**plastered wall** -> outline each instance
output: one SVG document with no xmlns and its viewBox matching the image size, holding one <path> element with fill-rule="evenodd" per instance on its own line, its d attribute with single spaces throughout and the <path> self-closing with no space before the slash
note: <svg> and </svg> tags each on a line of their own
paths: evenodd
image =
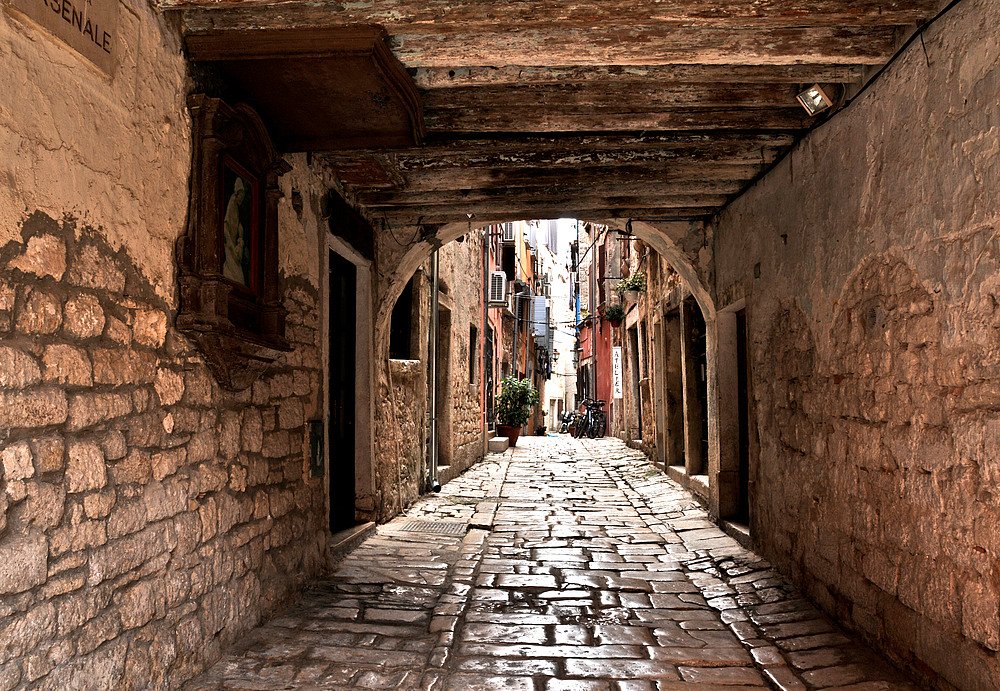
<svg viewBox="0 0 1000 691">
<path fill-rule="evenodd" d="M 816 600 L 869 639 L 887 647 L 898 660 L 941 688 L 988 689 L 1000 687 L 1000 464 L 1000 307 L 1000 101 L 1000 4 L 994 0 L 966 0 L 928 30 L 858 100 L 804 140 L 777 168 L 724 211 L 715 226 L 716 304 L 720 309 L 746 297 L 758 451 L 751 510 L 753 537 L 767 555 L 793 574 Z"/>
</svg>

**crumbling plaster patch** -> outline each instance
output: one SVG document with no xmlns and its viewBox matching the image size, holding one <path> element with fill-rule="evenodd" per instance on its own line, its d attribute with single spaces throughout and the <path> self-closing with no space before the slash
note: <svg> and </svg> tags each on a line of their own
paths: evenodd
<svg viewBox="0 0 1000 691">
<path fill-rule="evenodd" d="M 120 3 L 119 32 L 122 39 L 119 64 L 110 79 L 38 26 L 0 10 L 0 68 L 5 78 L 0 96 L 0 150 L 7 152 L 0 162 L 0 245 L 14 239 L 22 221 L 37 209 L 57 219 L 69 214 L 83 225 L 102 228 L 113 249 L 127 248 L 161 297 L 174 300 L 174 243 L 183 229 L 186 216 L 190 159 L 190 124 L 184 101 L 186 70 L 177 34 L 145 3 L 132 0 Z"/>
</svg>

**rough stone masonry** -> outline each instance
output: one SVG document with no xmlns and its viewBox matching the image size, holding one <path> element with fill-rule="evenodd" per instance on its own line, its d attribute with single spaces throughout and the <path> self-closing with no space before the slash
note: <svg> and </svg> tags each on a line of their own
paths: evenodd
<svg viewBox="0 0 1000 691">
<path fill-rule="evenodd" d="M 171 313 L 122 252 L 113 253 L 98 235 L 67 220 L 59 222 L 38 213 L 23 223 L 24 243 L 11 242 L 0 250 L 0 459 L 2 466 L 0 509 L 0 688 L 164 688 L 177 685 L 217 656 L 221 647 L 274 611 L 320 565 L 325 549 L 322 484 L 308 478 L 304 452 L 304 417 L 318 378 L 316 294 L 308 282 L 288 282 L 284 290 L 294 351 L 246 391 L 232 395 L 221 391 L 187 340 L 170 327 Z"/>
</svg>

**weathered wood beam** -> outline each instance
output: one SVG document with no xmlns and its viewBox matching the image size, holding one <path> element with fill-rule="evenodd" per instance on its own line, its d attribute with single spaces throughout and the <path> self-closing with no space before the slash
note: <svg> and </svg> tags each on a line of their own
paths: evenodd
<svg viewBox="0 0 1000 691">
<path fill-rule="evenodd" d="M 546 67 L 515 65 L 496 66 L 436 67 L 409 68 L 410 73 L 418 87 L 423 90 L 485 86 L 590 84 L 700 83 L 736 82 L 746 84 L 858 83 L 862 80 L 866 69 L 864 65 L 816 64 L 786 65 L 717 65 L 678 64 L 674 65 L 601 65 Z"/>
<path fill-rule="evenodd" d="M 809 63 L 870 65 L 882 63 L 892 55 L 896 42 L 895 30 L 890 27 L 816 27 L 769 29 L 693 28 L 658 25 L 647 26 L 625 25 L 604 26 L 591 30 L 567 29 L 557 26 L 534 29 L 492 27 L 492 33 L 481 32 L 436 34 L 428 32 L 392 33 L 389 41 L 393 52 L 406 67 L 446 66 L 450 68 L 488 64 L 508 64 L 545 66 L 586 65 L 740 64 L 749 65 L 783 65 Z"/>
<path fill-rule="evenodd" d="M 335 162 L 374 158 L 383 158 L 401 162 L 405 165 L 434 165 L 444 161 L 452 161 L 452 165 L 459 165 L 468 160 L 476 160 L 482 157 L 502 157 L 509 162 L 515 160 L 519 162 L 532 157 L 543 157 L 545 161 L 559 160 L 562 156 L 597 155 L 628 156 L 630 152 L 679 152 L 685 155 L 701 152 L 721 152 L 725 155 L 739 155 L 741 151 L 751 156 L 763 149 L 779 149 L 794 144 L 795 138 L 789 133 L 681 132 L 668 134 L 566 134 L 477 137 L 450 137 L 446 133 L 429 136 L 423 146 L 386 150 L 355 150 L 345 154 L 332 153 L 323 155 L 328 161 Z"/>
<path fill-rule="evenodd" d="M 610 165 L 636 165 L 641 163 L 690 162 L 726 163 L 744 165 L 767 164 L 773 162 L 783 149 L 777 146 L 763 146 L 755 142 L 741 143 L 724 143 L 714 146 L 682 146 L 644 149 L 640 147 L 609 149 L 568 148 L 531 150 L 527 149 L 491 151 L 487 149 L 471 149 L 464 155 L 449 151 L 441 155 L 432 149 L 401 154 L 397 153 L 376 157 L 382 167 L 396 172 L 433 170 L 447 168 L 508 168 L 516 166 L 521 169 L 558 166 Z M 373 157 L 332 156 L 328 160 L 333 168 L 344 167 L 355 168 Z"/>
<path fill-rule="evenodd" d="M 453 109 L 425 110 L 425 122 L 429 132 L 469 133 L 528 133 L 626 131 L 658 133 L 691 130 L 763 130 L 788 132 L 807 128 L 813 123 L 801 107 L 778 109 L 681 109 L 628 112 L 627 108 L 600 108 L 549 106 L 539 104 L 534 106 L 510 106 L 478 111 Z"/>
<path fill-rule="evenodd" d="M 762 166 L 749 164 L 741 165 L 678 161 L 662 164 L 644 164 L 636 166 L 595 166 L 532 168 L 526 169 L 515 166 L 508 169 L 484 168 L 447 169 L 430 171 L 411 171 L 404 174 L 405 189 L 414 192 L 472 189 L 499 189 L 511 187 L 574 185 L 589 185 L 612 190 L 619 184 L 644 182 L 657 183 L 716 181 L 731 182 L 751 180 Z"/>
<path fill-rule="evenodd" d="M 702 27 L 750 27 L 757 28 L 794 26 L 895 25 L 913 24 L 934 15 L 938 0 L 760 0 L 753 2 L 721 2 L 717 0 L 661 0 L 657 2 L 637 2 L 633 0 L 590 0 L 584 3 L 561 0 L 537 0 L 499 3 L 488 0 L 337 0 L 322 2 L 274 0 L 154 0 L 160 9 L 215 10 L 247 19 L 256 16 L 284 17 L 288 21 L 308 22 L 312 26 L 335 19 L 343 23 L 373 23 L 388 26 L 424 26 L 440 30 L 442 26 L 477 26 L 486 31 L 495 31 L 502 25 L 523 27 L 546 26 L 553 23 L 581 27 L 595 27 L 614 23 L 633 25 L 657 23 Z"/>
<path fill-rule="evenodd" d="M 550 206 L 562 206 L 569 205 L 581 208 L 641 207 L 673 208 L 708 207 L 721 207 L 729 198 L 724 195 L 671 195 L 667 194 L 633 195 L 618 195 L 616 189 L 592 190 L 589 194 L 568 193 L 565 189 L 561 193 L 544 195 L 535 193 L 523 196 L 508 195 L 503 198 L 485 199 L 470 201 L 455 193 L 451 198 L 425 203 L 416 203 L 404 196 L 395 203 L 369 203 L 364 206 L 375 213 L 389 214 L 406 211 L 420 213 L 426 210 L 437 210 L 451 207 L 457 212 L 480 212 L 501 211 L 513 204 L 529 203 Z"/>
<path fill-rule="evenodd" d="M 715 83 L 711 84 L 646 82 L 642 84 L 619 84 L 606 82 L 597 84 L 491 87 L 465 87 L 425 91 L 422 95 L 424 108 L 430 111 L 446 109 L 478 110 L 510 107 L 537 107 L 541 105 L 551 110 L 562 110 L 566 108 L 609 108 L 624 112 L 690 107 L 711 107 L 726 108 L 745 107 L 768 108 L 785 108 L 796 105 L 796 96 L 800 90 L 797 84 L 763 84 Z"/>
<path fill-rule="evenodd" d="M 712 64 L 723 65 L 791 65 L 807 63 L 856 65 L 880 64 L 890 57 L 896 44 L 895 28 L 891 27 L 801 27 L 773 29 L 717 28 L 698 29 L 663 25 L 609 25 L 586 29 L 564 28 L 558 24 L 529 30 L 519 26 L 493 26 L 461 32 L 433 30 L 426 26 L 406 27 L 407 33 L 390 33 L 389 44 L 393 54 L 407 67 L 471 67 L 489 64 L 539 66 Z M 290 28 L 284 24 L 258 23 L 264 27 L 249 28 L 187 27 L 188 35 L 228 33 L 242 34 L 248 42 L 253 40 L 252 32 L 260 28 Z"/>
<path fill-rule="evenodd" d="M 519 155 L 479 153 L 470 155 L 465 159 L 422 157 L 401 157 L 395 169 L 401 173 L 412 171 L 428 171 L 452 168 L 463 168 L 526 169 L 577 166 L 632 166 L 644 164 L 655 165 L 670 163 L 701 163 L 743 165 L 766 165 L 777 159 L 781 150 L 773 148 L 738 147 L 730 146 L 710 149 L 644 150 L 627 150 L 592 152 L 587 150 L 552 152 L 525 153 Z"/>
<path fill-rule="evenodd" d="M 451 207 L 424 210 L 418 213 L 407 210 L 394 215 L 375 213 L 375 219 L 384 218 L 393 226 L 445 223 L 468 220 L 467 213 L 473 213 L 476 223 L 515 218 L 536 219 L 574 217 L 585 218 L 628 218 L 644 220 L 691 220 L 708 218 L 717 211 L 716 207 L 668 208 L 652 207 L 587 207 L 572 203 L 551 205 L 544 202 L 537 204 L 523 202 L 509 204 L 497 210 L 456 210 Z"/>
<path fill-rule="evenodd" d="M 543 198 L 573 196 L 582 198 L 599 194 L 634 198 L 697 197 L 723 199 L 740 191 L 746 182 L 741 181 L 695 181 L 691 182 L 655 183 L 643 182 L 637 183 L 617 182 L 612 189 L 602 188 L 595 189 L 592 184 L 574 184 L 430 191 L 426 192 L 415 192 L 407 190 L 381 191 L 366 191 L 362 188 L 356 188 L 355 196 L 359 204 L 368 208 L 420 206 L 455 204 L 472 204 L 500 200 Z"/>
</svg>

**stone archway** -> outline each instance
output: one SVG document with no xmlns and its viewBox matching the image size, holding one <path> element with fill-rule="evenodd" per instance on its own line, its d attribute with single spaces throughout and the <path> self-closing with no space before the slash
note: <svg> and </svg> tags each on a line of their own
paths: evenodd
<svg viewBox="0 0 1000 691">
<path fill-rule="evenodd" d="M 669 263 L 685 282 L 702 313 L 706 326 L 708 373 L 708 447 L 707 470 L 710 488 L 710 509 L 715 516 L 723 515 L 730 510 L 724 497 L 720 498 L 720 480 L 733 468 L 725 468 L 721 449 L 727 440 L 723 438 L 728 425 L 720 426 L 720 350 L 718 313 L 707 282 L 711 255 L 704 244 L 704 224 L 693 222 L 661 222 L 629 221 L 625 219 L 581 219 L 595 222 L 623 231 L 630 225 L 632 234 L 644 241 Z M 489 223 L 471 221 L 446 224 L 394 254 L 395 265 L 379 274 L 376 290 L 375 348 L 380 391 L 388 392 L 389 384 L 386 375 L 389 324 L 393 306 L 415 271 L 430 258 L 434 250 L 486 226 L 509 220 L 519 220 L 518 215 L 507 218 L 491 218 Z M 412 230 L 410 237 L 419 236 L 419 230 Z M 405 229 L 396 234 L 407 234 Z"/>
</svg>

